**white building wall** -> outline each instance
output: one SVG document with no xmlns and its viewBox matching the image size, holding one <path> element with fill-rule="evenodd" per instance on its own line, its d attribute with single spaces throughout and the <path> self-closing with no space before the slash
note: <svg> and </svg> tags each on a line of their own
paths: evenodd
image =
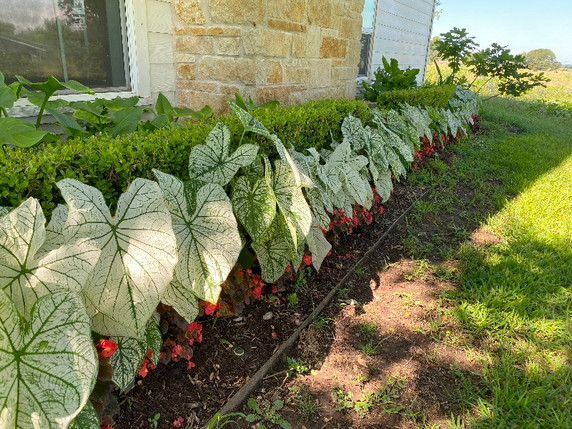
<svg viewBox="0 0 572 429">
<path fill-rule="evenodd" d="M 413 68 L 419 68 L 418 83 L 422 83 L 424 79 L 428 52 L 432 29 L 434 6 L 434 0 L 377 0 L 373 32 L 373 43 L 372 47 L 369 77 L 373 77 L 373 72 L 382 66 L 382 55 L 388 60 L 393 57 L 398 60 L 400 69 Z"/>
</svg>

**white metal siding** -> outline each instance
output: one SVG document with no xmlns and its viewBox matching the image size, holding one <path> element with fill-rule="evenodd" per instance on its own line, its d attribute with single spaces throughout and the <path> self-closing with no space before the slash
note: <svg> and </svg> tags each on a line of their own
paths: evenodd
<svg viewBox="0 0 572 429">
<path fill-rule="evenodd" d="M 370 62 L 371 66 L 370 76 L 382 63 L 382 55 L 388 59 L 393 58 L 397 59 L 402 70 L 408 67 L 419 68 L 418 83 L 422 82 L 424 78 L 429 44 L 432 28 L 434 5 L 434 0 L 377 0 L 376 12 L 374 20 L 372 57 Z"/>
</svg>

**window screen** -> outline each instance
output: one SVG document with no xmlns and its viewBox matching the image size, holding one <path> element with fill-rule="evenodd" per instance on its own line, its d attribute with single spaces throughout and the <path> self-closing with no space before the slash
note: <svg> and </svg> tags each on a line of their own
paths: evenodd
<svg viewBox="0 0 572 429">
<path fill-rule="evenodd" d="M 124 90 L 128 88 L 126 52 L 123 34 L 122 5 L 119 0 L 0 0 L 0 71 L 4 73 L 7 82 L 13 81 L 15 75 L 22 75 L 32 81 L 44 81 L 50 74 L 61 80 L 74 79 L 97 90 Z"/>
</svg>

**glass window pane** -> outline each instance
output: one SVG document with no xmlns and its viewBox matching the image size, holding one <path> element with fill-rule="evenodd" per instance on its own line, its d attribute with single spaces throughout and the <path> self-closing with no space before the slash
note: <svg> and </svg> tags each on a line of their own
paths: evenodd
<svg viewBox="0 0 572 429">
<path fill-rule="evenodd" d="M 50 74 L 61 80 L 75 79 L 93 88 L 100 89 L 124 89 L 128 86 L 122 32 L 120 5 L 119 0 L 0 0 L 0 69 L 5 75 L 8 82 L 13 81 L 16 74 L 22 75 L 32 81 L 44 81 Z"/>
</svg>

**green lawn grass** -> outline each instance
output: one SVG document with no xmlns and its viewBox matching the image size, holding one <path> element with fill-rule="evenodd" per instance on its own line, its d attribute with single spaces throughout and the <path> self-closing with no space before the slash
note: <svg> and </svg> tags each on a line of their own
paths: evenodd
<svg viewBox="0 0 572 429">
<path fill-rule="evenodd" d="M 464 338 L 469 338 L 466 345 L 483 364 L 482 380 L 485 387 L 463 394 L 471 399 L 464 418 L 470 428 L 572 428 L 572 120 L 545 112 L 531 111 L 526 102 L 498 98 L 483 102 L 482 117 L 486 133 L 463 142 L 456 149 L 461 158 L 448 174 L 440 179 L 430 200 L 433 204 L 416 215 L 427 216 L 427 210 L 461 217 L 466 227 L 466 235 L 477 228 L 491 232 L 499 238 L 491 244 L 477 246 L 460 236 L 454 252 L 445 253 L 460 261 L 457 273 L 458 291 L 446 296 L 455 304 L 450 311 L 458 321 Z M 411 249 L 416 257 L 427 257 L 439 247 L 432 237 L 429 242 L 418 239 Z M 471 201 L 457 201 L 459 193 L 452 192 L 460 186 L 472 191 Z M 450 222 L 453 228 L 459 228 L 459 222 Z"/>
</svg>

